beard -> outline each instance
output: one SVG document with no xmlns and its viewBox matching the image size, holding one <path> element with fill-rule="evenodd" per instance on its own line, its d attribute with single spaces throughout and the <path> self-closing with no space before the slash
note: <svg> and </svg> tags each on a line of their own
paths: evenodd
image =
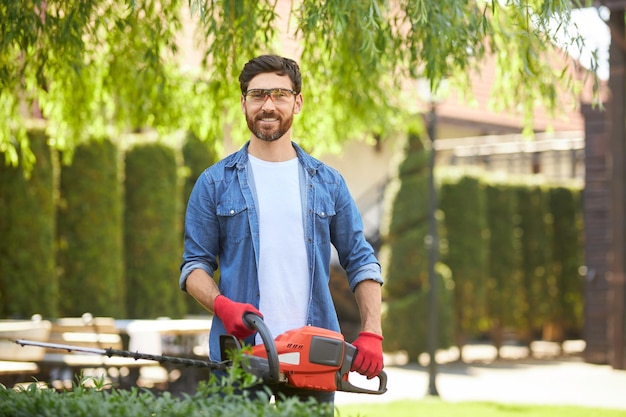
<svg viewBox="0 0 626 417">
<path fill-rule="evenodd" d="M 269 114 L 260 112 L 255 115 L 250 115 L 246 109 L 246 120 L 248 128 L 255 136 L 261 140 L 268 142 L 276 141 L 288 132 L 292 125 L 293 119 L 293 115 L 291 115 L 286 119 L 281 117 L 275 113 Z M 261 126 L 265 123 L 261 120 L 266 117 L 276 117 L 278 122 L 278 126 L 273 126 L 269 128 Z"/>
</svg>

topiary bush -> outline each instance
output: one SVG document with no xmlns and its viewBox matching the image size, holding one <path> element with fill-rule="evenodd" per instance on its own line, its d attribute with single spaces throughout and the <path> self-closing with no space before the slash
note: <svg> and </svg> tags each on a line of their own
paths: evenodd
<svg viewBox="0 0 626 417">
<path fill-rule="evenodd" d="M 519 298 L 521 282 L 520 244 L 517 195 L 509 183 L 492 181 L 486 185 L 486 199 L 487 223 L 489 230 L 489 244 L 486 293 L 487 299 L 487 313 L 490 324 L 490 337 L 499 354 L 505 340 L 505 335 L 508 330 L 519 328 L 520 302 Z"/>
<path fill-rule="evenodd" d="M 36 158 L 31 170 L 27 171 L 22 164 L 16 167 L 6 165 L 0 161 L 0 317 L 27 318 L 36 313 L 54 317 L 57 313 L 58 289 L 58 279 L 55 272 L 55 262 L 54 239 L 55 234 L 54 169 L 51 152 L 44 129 L 32 129 L 28 132 L 32 151 Z"/>
<path fill-rule="evenodd" d="M 129 317 L 150 319 L 162 316 L 179 317 L 184 314 L 185 302 L 177 286 L 177 280 L 182 251 L 181 219 L 180 210 L 180 189 L 178 185 L 178 166 L 174 149 L 159 143 L 138 144 L 126 153 L 125 186 L 124 238 L 125 256 L 125 272 L 127 288 L 126 306 Z"/>
<path fill-rule="evenodd" d="M 210 144 L 201 140 L 196 136 L 190 133 L 186 138 L 182 147 L 183 160 L 184 166 L 183 193 L 183 205 L 182 209 L 183 217 L 182 221 L 184 224 L 184 217 L 188 200 L 197 179 L 205 169 L 217 162 L 219 158 L 215 148 L 215 143 Z M 185 299 L 187 314 L 208 314 L 206 310 L 192 297 L 188 293 L 181 291 L 179 295 Z M 215 279 L 219 279 L 219 269 L 216 273 Z"/>
<path fill-rule="evenodd" d="M 79 316 L 88 311 L 94 315 L 124 317 L 124 291 L 122 232 L 122 213 L 121 184 L 119 178 L 119 152 L 117 146 L 109 139 L 91 141 L 77 146 L 71 165 L 61 166 L 60 198 L 57 216 L 58 226 L 58 255 L 57 262 L 61 273 L 60 280 L 60 288 L 63 295 L 59 301 L 60 315 Z"/>
<path fill-rule="evenodd" d="M 464 346 L 468 340 L 474 339 L 489 329 L 486 306 L 487 285 L 488 233 L 486 214 L 486 197 L 484 183 L 479 177 L 468 175 L 457 177 L 452 176 L 443 178 L 440 190 L 440 208 L 444 213 L 444 223 L 447 250 L 442 253 L 442 261 L 451 269 L 454 286 L 455 336 L 457 345 L 461 350 L 461 360 Z"/>
<path fill-rule="evenodd" d="M 521 307 L 520 315 L 522 319 L 521 334 L 523 341 L 530 347 L 530 343 L 541 336 L 542 327 L 548 320 L 551 307 L 551 294 L 557 291 L 552 274 L 552 224 L 553 220 L 549 206 L 549 188 L 544 184 L 521 184 L 515 188 L 517 193 L 521 249 L 521 262 L 522 278 L 519 296 Z"/>
<path fill-rule="evenodd" d="M 385 310 L 383 316 L 383 325 L 385 336 L 384 344 L 385 350 L 392 351 L 404 350 L 408 353 L 410 361 L 416 361 L 419 354 L 427 351 L 428 296 L 429 290 L 428 280 L 429 250 L 426 241 L 428 233 L 428 197 L 429 161 L 430 151 L 426 149 L 418 130 L 411 130 L 407 136 L 401 154 L 396 176 L 389 183 L 385 197 L 385 215 L 381 229 L 382 243 L 380 257 L 385 283 L 383 287 L 385 304 Z M 440 274 L 439 295 L 439 348 L 445 348 L 451 345 L 452 313 L 449 279 L 444 279 Z"/>
<path fill-rule="evenodd" d="M 579 271 L 580 267 L 584 264 L 583 245 L 583 213 L 581 193 L 580 187 L 556 186 L 549 190 L 550 208 L 552 215 L 553 236 L 552 247 L 552 276 L 554 280 L 554 287 L 557 291 L 553 292 L 548 318 L 551 324 L 552 334 L 546 334 L 544 327 L 544 338 L 559 342 L 563 342 L 568 337 L 580 338 L 582 334 L 583 320 L 583 278 Z"/>
</svg>

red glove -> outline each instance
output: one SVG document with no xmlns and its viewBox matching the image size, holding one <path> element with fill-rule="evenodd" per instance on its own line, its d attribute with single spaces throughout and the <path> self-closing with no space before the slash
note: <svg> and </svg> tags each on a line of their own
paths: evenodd
<svg viewBox="0 0 626 417">
<path fill-rule="evenodd" d="M 351 343 L 358 349 L 351 367 L 351 371 L 356 371 L 363 375 L 364 375 L 371 379 L 379 375 L 383 368 L 383 352 L 382 345 L 383 337 L 374 333 L 366 332 L 361 332 L 357 338 Z"/>
<path fill-rule="evenodd" d="M 216 297 L 214 304 L 214 312 L 222 321 L 227 332 L 239 339 L 243 339 L 251 335 L 254 331 L 253 329 L 249 328 L 243 319 L 244 314 L 249 313 L 253 313 L 263 318 L 262 314 L 252 305 L 244 303 L 235 302 L 221 294 Z"/>
</svg>

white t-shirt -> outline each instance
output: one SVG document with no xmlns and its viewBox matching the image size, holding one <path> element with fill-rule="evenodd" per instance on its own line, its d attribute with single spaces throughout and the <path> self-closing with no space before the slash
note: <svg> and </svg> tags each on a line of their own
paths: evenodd
<svg viewBox="0 0 626 417">
<path fill-rule="evenodd" d="M 260 244 L 259 269 L 258 274 L 260 294 L 260 310 L 274 338 L 283 332 L 306 325 L 307 313 L 310 294 L 310 286 L 299 183 L 299 162 L 297 158 L 282 162 L 269 162 L 261 160 L 250 155 L 258 201 Z M 261 343 L 260 336 L 257 335 L 256 342 Z"/>
</svg>

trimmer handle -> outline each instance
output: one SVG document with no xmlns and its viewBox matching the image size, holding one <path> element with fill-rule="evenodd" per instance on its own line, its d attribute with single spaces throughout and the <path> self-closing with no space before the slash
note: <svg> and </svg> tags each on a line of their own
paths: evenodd
<svg viewBox="0 0 626 417">
<path fill-rule="evenodd" d="M 379 380 L 379 386 L 377 390 L 373 390 L 355 386 L 349 382 L 348 377 L 355 355 L 356 357 L 357 350 L 355 346 L 346 342 L 344 360 L 341 369 L 337 375 L 336 381 L 337 389 L 341 391 L 356 393 L 373 394 L 378 394 L 376 395 L 384 394 L 387 390 L 386 386 L 387 384 L 387 374 L 382 370 L 377 377 Z"/>
<path fill-rule="evenodd" d="M 246 313 L 243 317 L 244 323 L 250 328 L 258 332 L 263 342 L 267 356 L 269 367 L 269 374 L 266 382 L 271 383 L 278 383 L 280 380 L 280 372 L 278 354 L 271 333 L 269 329 L 260 316 L 254 313 Z"/>
</svg>

